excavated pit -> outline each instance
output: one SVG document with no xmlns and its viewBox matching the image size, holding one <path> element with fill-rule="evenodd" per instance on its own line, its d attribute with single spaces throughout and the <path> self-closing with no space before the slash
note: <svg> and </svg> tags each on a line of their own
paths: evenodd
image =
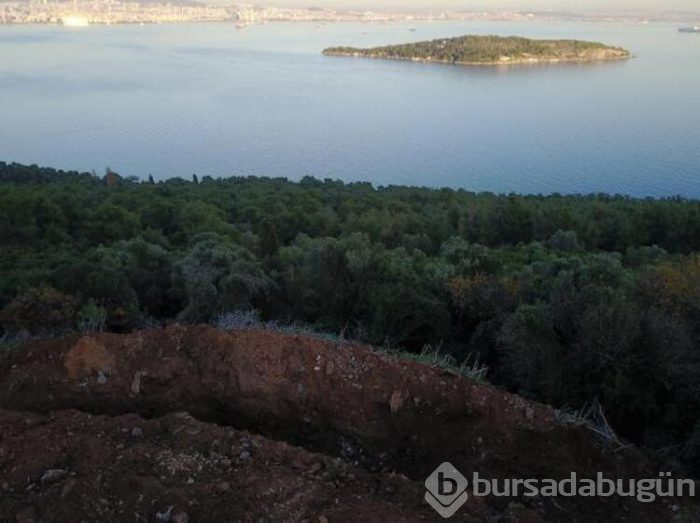
<svg viewBox="0 0 700 523">
<path fill-rule="evenodd" d="M 72 505 L 73 513 L 44 511 L 39 506 L 45 490 L 49 505 L 63 503 L 62 490 L 41 482 L 41 467 L 65 469 L 70 479 L 88 490 L 110 478 L 98 520 L 121 520 L 126 511 L 151 521 L 169 500 L 197 520 L 256 520 L 261 517 L 276 520 L 357 520 L 351 516 L 364 514 L 369 522 L 381 515 L 400 522 L 439 518 L 423 500 L 423 481 L 441 462 L 450 461 L 469 478 L 473 471 L 490 478 L 567 478 L 574 471 L 581 477 L 594 477 L 597 471 L 611 478 L 655 477 L 654 465 L 637 449 L 612 454 L 588 429 L 561 425 L 550 408 L 428 366 L 391 357 L 362 346 L 258 330 L 221 331 L 208 326 L 171 327 L 122 335 L 103 333 L 30 343 L 5 357 L 0 364 L 0 405 L 1 411 L 0 461 L 16 482 L 26 476 L 34 486 L 11 484 L 0 502 L 1 514 L 25 511 L 37 521 L 76 521 L 76 513 L 89 520 L 87 493 Z M 523 500 L 474 498 L 461 515 L 485 521 L 494 518 L 528 521 L 560 520 L 593 521 L 623 517 L 633 520 L 670 521 L 686 502 L 642 504 L 632 498 L 574 498 Z M 29 471 L 23 470 L 22 451 L 30 454 L 36 440 L 54 435 L 60 443 L 68 431 L 82 436 L 62 442 L 63 453 L 74 457 L 66 464 L 50 465 L 52 453 Z M 158 474 L 164 451 L 180 455 L 198 445 L 204 463 L 197 479 Z M 245 457 L 246 449 L 232 448 L 230 441 L 256 437 L 261 449 L 273 449 L 282 444 L 288 454 L 260 461 L 265 451 L 255 450 L 256 458 Z M 280 501 L 262 501 L 246 484 L 280 483 L 276 475 L 290 479 Z M 126 484 L 142 489 L 145 480 L 158 502 L 151 506 L 127 495 Z M 106 473 L 102 475 L 83 462 L 82 446 L 93 448 Z M 346 490 L 369 500 L 366 506 L 338 494 Z M 132 460 L 139 474 L 121 467 Z M 224 439 L 227 453 L 214 450 Z M 139 458 L 153 464 L 141 471 Z M 220 467 L 217 461 L 232 462 L 232 467 Z M 294 460 L 315 465 L 295 467 Z M 141 450 L 125 457 L 135 445 Z M 317 495 L 304 498 L 309 488 Z M 229 482 L 230 491 L 218 484 Z"/>
</svg>

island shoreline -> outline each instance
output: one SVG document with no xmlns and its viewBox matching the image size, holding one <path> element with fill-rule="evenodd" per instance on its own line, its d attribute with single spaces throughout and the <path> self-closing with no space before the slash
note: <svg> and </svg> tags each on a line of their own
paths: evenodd
<svg viewBox="0 0 700 523">
<path fill-rule="evenodd" d="M 503 66 L 532 65 L 541 65 L 561 63 L 577 64 L 586 63 L 613 62 L 625 61 L 634 58 L 633 54 L 595 58 L 560 58 L 538 59 L 520 59 L 504 61 L 476 62 L 454 61 L 441 60 L 418 58 L 410 58 L 387 56 L 366 55 L 361 53 L 352 53 L 330 52 L 324 50 L 322 53 L 324 56 L 354 58 L 359 58 L 388 61 L 397 61 L 427 64 L 486 67 Z"/>
</svg>

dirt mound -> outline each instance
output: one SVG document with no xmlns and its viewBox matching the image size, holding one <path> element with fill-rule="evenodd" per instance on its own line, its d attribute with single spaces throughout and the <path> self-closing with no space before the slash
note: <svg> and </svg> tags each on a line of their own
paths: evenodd
<svg viewBox="0 0 700 523">
<path fill-rule="evenodd" d="M 30 521 L 156 521 L 169 512 L 171 521 L 272 521 L 309 519 L 313 521 L 329 521 L 380 518 L 385 521 L 398 521 L 432 517 L 427 506 L 422 505 L 421 485 L 395 473 L 373 474 L 346 462 L 256 435 L 198 421 L 185 413 L 170 414 L 162 418 L 146 420 L 134 414 L 114 417 L 92 415 L 75 411 L 64 411 L 48 416 L 0 411 L 1 437 L 0 467 L 4 472 L 1 480 L 0 519 Z"/>
<path fill-rule="evenodd" d="M 10 471 L 1 486 L 0 514 L 53 521 L 106 520 L 154 520 L 171 506 L 170 520 L 185 512 L 191 521 L 281 520 L 340 521 L 389 521 L 441 519 L 423 500 L 423 480 L 441 463 L 448 460 L 468 477 L 474 472 L 489 478 L 568 478 L 573 470 L 581 477 L 643 478 L 656 477 L 658 472 L 639 450 L 611 453 L 589 430 L 561 425 L 552 409 L 431 367 L 390 357 L 362 346 L 257 330 L 223 332 L 207 326 L 173 327 L 124 335 L 99 334 L 33 343 L 6 356 L 0 365 L 0 448 L 0 470 Z M 685 502 L 641 504 L 632 498 L 521 498 L 473 497 L 455 517 L 520 521 L 560 520 L 591 521 L 614 519 L 665 521 L 685 509 Z"/>
</svg>

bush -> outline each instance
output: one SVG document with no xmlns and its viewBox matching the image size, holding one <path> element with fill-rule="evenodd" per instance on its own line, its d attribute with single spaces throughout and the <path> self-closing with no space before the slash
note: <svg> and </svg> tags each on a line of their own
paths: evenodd
<svg viewBox="0 0 700 523">
<path fill-rule="evenodd" d="M 7 332 L 16 333 L 23 331 L 35 334 L 50 334 L 71 330 L 75 328 L 79 302 L 76 298 L 62 293 L 51 287 L 42 287 L 30 290 L 14 299 L 0 313 L 0 324 Z"/>
</svg>

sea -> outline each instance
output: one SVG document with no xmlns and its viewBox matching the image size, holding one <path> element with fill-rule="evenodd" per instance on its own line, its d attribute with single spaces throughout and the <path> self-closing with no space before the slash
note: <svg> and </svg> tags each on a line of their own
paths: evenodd
<svg viewBox="0 0 700 523">
<path fill-rule="evenodd" d="M 377 186 L 398 185 L 458 188 L 481 192 L 535 194 L 622 194 L 637 197 L 700 197 L 700 34 L 679 33 L 676 25 L 667 23 L 575 22 L 272 23 L 239 29 L 232 23 L 167 25 L 126 25 L 73 28 L 58 26 L 0 26 L 0 160 L 101 173 L 108 167 L 122 175 L 153 178 L 251 175 L 299 179 L 304 176 L 370 182 Z M 467 34 L 594 40 L 630 49 L 634 58 L 617 62 L 515 66 L 461 66 L 322 56 L 324 47 L 342 45 L 365 47 L 457 36 Z"/>
</svg>

